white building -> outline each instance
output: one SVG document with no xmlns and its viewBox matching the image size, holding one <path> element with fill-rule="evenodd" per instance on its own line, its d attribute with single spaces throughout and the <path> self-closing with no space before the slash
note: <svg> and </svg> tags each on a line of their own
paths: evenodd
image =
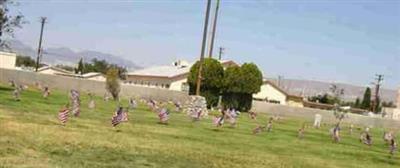
<svg viewBox="0 0 400 168">
<path fill-rule="evenodd" d="M 193 64 L 180 60 L 175 62 L 171 65 L 159 66 L 152 67 L 135 71 L 127 74 L 124 83 L 134 85 L 147 87 L 160 88 L 179 91 L 183 91 L 187 92 L 189 89 L 187 82 L 187 78 L 189 74 L 190 69 Z M 235 62 L 228 60 L 224 61 L 220 61 L 223 67 L 225 68 L 229 66 L 238 65 Z"/>
<path fill-rule="evenodd" d="M 291 95 L 276 85 L 272 82 L 267 80 L 264 80 L 264 82 L 260 89 L 260 92 L 257 93 L 253 95 L 253 99 L 273 103 L 284 105 L 287 105 L 299 107 L 303 107 L 303 98 L 299 96 Z"/>
<path fill-rule="evenodd" d="M 400 88 L 399 88 L 397 93 L 396 108 L 384 108 L 383 107 L 382 112 L 386 114 L 386 116 L 384 117 L 396 120 L 400 120 Z"/>
<path fill-rule="evenodd" d="M 14 53 L 0 51 L 0 68 L 9 69 L 15 69 L 16 61 L 16 54 Z"/>
<path fill-rule="evenodd" d="M 46 67 L 42 67 L 38 69 L 38 73 L 46 74 L 55 75 L 70 75 L 74 74 L 74 73 L 63 69 L 51 66 L 44 66 Z"/>
</svg>

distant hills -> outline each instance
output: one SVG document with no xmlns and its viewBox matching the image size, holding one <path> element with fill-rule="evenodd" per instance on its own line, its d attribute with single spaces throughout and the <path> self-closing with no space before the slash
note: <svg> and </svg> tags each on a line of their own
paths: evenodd
<svg viewBox="0 0 400 168">
<path fill-rule="evenodd" d="M 139 69 L 143 67 L 137 65 L 131 61 L 111 54 L 94 51 L 87 50 L 76 52 L 69 48 L 63 47 L 59 47 L 55 48 L 45 48 L 43 56 L 43 63 L 54 65 L 57 64 L 72 65 L 76 65 L 80 58 L 82 58 L 86 61 L 90 61 L 94 58 L 101 60 L 105 60 L 111 63 L 126 67 L 131 70 Z M 26 45 L 20 41 L 14 40 L 9 42 L 10 48 L 15 52 L 20 55 L 29 56 L 33 58 L 36 58 L 37 53 L 36 49 L 31 48 L 31 47 Z"/>
<path fill-rule="evenodd" d="M 320 81 L 305 80 L 291 79 L 285 79 L 281 81 L 281 87 L 289 93 L 295 95 L 307 97 L 316 95 L 321 94 L 328 93 L 330 87 L 332 83 Z M 352 85 L 350 84 L 339 83 L 335 83 L 340 89 L 343 88 L 344 92 L 343 100 L 354 101 L 358 97 L 362 99 L 366 87 Z M 381 99 L 385 101 L 391 101 L 395 102 L 397 93 L 396 90 L 386 89 L 381 89 L 380 92 Z M 271 81 L 277 84 L 278 80 L 274 78 L 270 78 Z M 371 88 L 373 92 L 375 88 Z"/>
</svg>

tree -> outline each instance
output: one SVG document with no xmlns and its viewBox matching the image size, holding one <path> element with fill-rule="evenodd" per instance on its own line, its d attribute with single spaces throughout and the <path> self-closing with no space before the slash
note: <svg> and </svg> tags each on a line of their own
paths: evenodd
<svg viewBox="0 0 400 168">
<path fill-rule="evenodd" d="M 8 46 L 4 39 L 7 37 L 13 37 L 15 28 L 21 28 L 21 26 L 24 22 L 25 24 L 24 17 L 22 14 L 13 15 L 15 16 L 10 15 L 8 5 L 14 5 L 15 3 L 11 0 L 0 0 L 0 47 L 4 47 L 8 48 Z"/>
<path fill-rule="evenodd" d="M 22 56 L 18 55 L 16 59 L 16 66 L 19 67 L 35 67 L 36 65 L 36 64 L 35 60 L 28 56 Z"/>
<path fill-rule="evenodd" d="M 92 72 L 98 72 L 104 74 L 106 74 L 109 68 L 114 68 L 118 69 L 118 75 L 120 79 L 125 79 L 125 75 L 127 71 L 127 69 L 118 65 L 109 63 L 105 60 L 99 60 L 95 58 L 90 61 L 92 62 L 83 62 L 83 61 L 82 57 L 78 63 L 78 67 L 74 69 L 75 73 L 77 73 L 81 72 L 82 74 Z"/>
<path fill-rule="evenodd" d="M 360 99 L 357 97 L 355 101 L 354 106 L 356 108 L 360 108 L 361 104 L 360 103 Z"/>
<path fill-rule="evenodd" d="M 361 108 L 363 109 L 370 110 L 371 104 L 371 89 L 368 87 L 367 87 L 364 93 L 363 99 L 361 104 Z"/>
<path fill-rule="evenodd" d="M 373 103 L 375 111 L 373 112 L 378 113 L 380 112 L 382 108 L 380 99 L 378 96 L 377 100 L 374 100 L 374 105 Z"/>
<path fill-rule="evenodd" d="M 225 71 L 224 77 L 223 98 L 223 103 L 225 106 L 232 107 L 241 111 L 246 111 L 250 110 L 252 103 L 252 95 L 259 92 L 260 88 L 263 83 L 262 73 L 255 64 L 250 63 L 246 63 L 239 67 L 234 66 L 232 67 L 228 67 Z"/>
<path fill-rule="evenodd" d="M 207 101 L 207 106 L 209 107 L 213 107 L 217 105 L 218 103 L 219 96 L 221 92 L 223 76 L 224 74 L 224 70 L 222 66 L 219 61 L 216 60 L 211 58 L 206 58 L 203 63 L 203 67 L 201 77 L 201 85 L 200 89 L 201 95 L 205 97 Z M 197 79 L 198 77 L 199 61 L 197 61 L 191 68 L 187 79 L 189 86 L 189 94 L 194 95 L 196 90 Z"/>
<path fill-rule="evenodd" d="M 239 107 L 239 100 L 240 94 L 242 91 L 242 87 L 243 83 L 241 77 L 242 76 L 240 67 L 236 66 L 231 66 L 233 67 L 229 67 L 225 70 L 223 82 L 223 86 L 224 86 L 222 90 L 223 94 L 223 97 L 222 102 L 224 106 L 231 107 L 238 109 Z"/>
<path fill-rule="evenodd" d="M 239 108 L 237 108 L 241 111 L 247 111 L 251 109 L 252 103 L 253 97 L 252 99 L 253 94 L 260 92 L 261 87 L 263 83 L 263 76 L 257 65 L 256 65 L 252 63 L 246 63 L 241 66 L 240 71 L 241 78 L 240 78 L 242 82 L 241 88 L 241 92 L 239 104 Z"/>
<path fill-rule="evenodd" d="M 382 107 L 385 107 L 392 108 L 396 107 L 393 102 L 394 101 L 388 101 L 390 102 L 383 101 L 382 103 Z"/>
<path fill-rule="evenodd" d="M 84 68 L 83 59 L 81 58 L 78 63 L 78 67 L 77 68 L 75 71 L 76 74 L 83 74 L 84 72 Z"/>
<path fill-rule="evenodd" d="M 118 100 L 119 99 L 120 85 L 119 79 L 118 74 L 119 76 L 119 70 L 116 68 L 109 68 L 106 74 L 106 88 L 109 93 L 111 93 L 112 96 L 114 100 Z"/>
</svg>

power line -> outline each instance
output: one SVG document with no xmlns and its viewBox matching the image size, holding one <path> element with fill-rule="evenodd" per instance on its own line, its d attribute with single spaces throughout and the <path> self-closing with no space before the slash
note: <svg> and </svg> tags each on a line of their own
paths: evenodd
<svg viewBox="0 0 400 168">
<path fill-rule="evenodd" d="M 200 89 L 202 74 L 201 76 L 203 66 L 204 58 L 205 48 L 206 44 L 207 32 L 209 18 L 210 8 L 211 0 L 207 0 L 207 3 L 206 12 L 204 26 L 203 35 L 201 51 L 200 59 L 199 64 L 199 68 L 197 77 L 196 90 L 196 95 L 200 95 Z"/>
<path fill-rule="evenodd" d="M 46 17 L 42 17 L 40 18 L 41 24 L 41 30 L 39 39 L 39 43 L 37 53 L 36 68 L 36 72 L 38 71 L 39 65 L 41 55 L 43 51 L 42 47 L 42 43 L 43 35 L 44 25 L 46 22 L 47 18 Z"/>
</svg>

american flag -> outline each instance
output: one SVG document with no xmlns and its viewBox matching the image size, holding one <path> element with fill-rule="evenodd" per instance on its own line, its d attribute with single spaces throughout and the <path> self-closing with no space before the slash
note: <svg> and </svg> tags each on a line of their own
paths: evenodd
<svg viewBox="0 0 400 168">
<path fill-rule="evenodd" d="M 66 121 L 67 123 L 69 113 L 69 109 L 68 108 L 64 108 L 60 110 L 58 116 L 58 118 L 63 125 L 65 125 Z"/>
<path fill-rule="evenodd" d="M 259 125 L 257 127 L 253 129 L 253 134 L 258 134 L 262 132 L 264 128 L 265 127 L 263 127 Z"/>
<path fill-rule="evenodd" d="M 160 120 L 160 122 L 165 123 L 168 121 L 169 117 L 169 113 L 167 109 L 166 108 L 162 108 L 159 113 L 158 115 Z"/>
<path fill-rule="evenodd" d="M 218 117 L 214 117 L 214 121 L 213 119 L 214 125 L 218 127 L 223 125 L 224 121 L 224 117 L 222 116 Z"/>
<path fill-rule="evenodd" d="M 46 86 L 45 88 L 44 86 L 43 97 L 46 98 L 50 95 L 50 91 L 48 87 Z"/>
<path fill-rule="evenodd" d="M 118 110 L 117 110 L 112 118 L 112 123 L 113 127 L 114 127 L 121 123 L 122 122 L 128 121 L 128 115 L 126 111 L 124 112 L 122 107 L 119 107 Z"/>
<path fill-rule="evenodd" d="M 178 101 L 179 102 L 175 102 L 174 104 L 176 108 L 176 111 L 181 111 L 182 110 L 182 106 L 180 102 Z"/>
<path fill-rule="evenodd" d="M 190 109 L 191 113 L 190 112 L 190 117 L 195 121 L 201 120 L 200 119 L 202 113 L 202 109 L 198 108 L 194 108 Z"/>
</svg>

